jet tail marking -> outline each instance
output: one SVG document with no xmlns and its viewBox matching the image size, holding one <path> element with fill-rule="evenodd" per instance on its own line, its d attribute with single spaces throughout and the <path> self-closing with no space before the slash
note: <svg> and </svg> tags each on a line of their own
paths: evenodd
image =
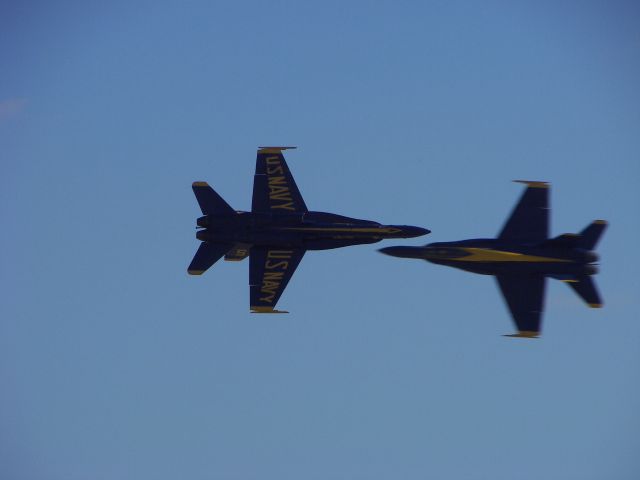
<svg viewBox="0 0 640 480">
<path fill-rule="evenodd" d="M 241 261 L 248 257 L 250 253 L 251 245 L 243 243 L 237 243 L 229 250 L 225 256 L 224 261 Z"/>
</svg>

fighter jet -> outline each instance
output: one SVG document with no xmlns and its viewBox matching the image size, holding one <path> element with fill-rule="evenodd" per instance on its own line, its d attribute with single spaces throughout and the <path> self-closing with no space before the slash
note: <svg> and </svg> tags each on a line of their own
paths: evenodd
<svg viewBox="0 0 640 480">
<path fill-rule="evenodd" d="M 360 244 L 375 243 L 388 238 L 407 238 L 421 236 L 431 232 L 425 228 L 402 225 L 382 225 L 376 222 L 351 218 L 339 215 L 308 210 L 281 151 L 296 147 L 258 147 L 251 212 L 233 210 L 206 182 L 193 182 L 192 187 L 203 215 L 197 219 L 196 238 L 202 242 L 187 270 L 190 275 L 201 275 L 223 256 L 228 261 L 240 261 L 249 256 L 250 310 L 255 313 L 288 313 L 274 308 L 307 250 L 325 250 Z"/>
<path fill-rule="evenodd" d="M 475 273 L 495 276 L 519 333 L 505 336 L 533 338 L 540 335 L 546 277 L 554 278 L 567 283 L 591 308 L 598 308 L 603 305 L 591 276 L 597 272 L 598 255 L 593 251 L 607 224 L 604 220 L 596 220 L 578 234 L 565 234 L 549 239 L 549 185 L 545 182 L 516 180 L 528 186 L 496 239 L 475 239 L 452 242 L 439 242 L 420 247 L 397 246 L 380 249 L 383 253 L 398 257 L 423 259 L 436 264 L 449 266 Z"/>
</svg>

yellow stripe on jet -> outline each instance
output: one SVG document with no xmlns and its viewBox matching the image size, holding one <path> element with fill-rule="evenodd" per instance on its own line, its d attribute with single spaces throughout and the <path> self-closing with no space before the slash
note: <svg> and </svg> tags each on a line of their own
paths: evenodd
<svg viewBox="0 0 640 480">
<path fill-rule="evenodd" d="M 460 248 L 471 255 L 455 258 L 449 258 L 448 261 L 477 262 L 555 262 L 570 263 L 570 260 L 556 258 L 522 254 L 523 253 L 510 252 L 497 250 L 478 248 Z"/>
</svg>

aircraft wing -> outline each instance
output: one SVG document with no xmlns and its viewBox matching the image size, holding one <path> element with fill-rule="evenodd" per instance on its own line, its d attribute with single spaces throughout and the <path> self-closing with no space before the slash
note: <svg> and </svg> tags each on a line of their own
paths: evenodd
<svg viewBox="0 0 640 480">
<path fill-rule="evenodd" d="M 252 212 L 284 213 L 293 212 L 307 212 L 307 208 L 284 158 L 282 151 L 286 149 L 296 147 L 261 147 L 257 153 L 256 167 L 254 181 L 252 204 Z"/>
<path fill-rule="evenodd" d="M 527 188 L 524 192 L 521 197 L 497 238 L 512 241 L 542 241 L 547 240 L 549 228 L 549 185 L 545 182 L 521 181 L 516 182 L 527 184 Z"/>
<path fill-rule="evenodd" d="M 252 247 L 250 254 L 250 307 L 253 313 L 287 313 L 287 312 L 275 310 L 275 306 L 300 262 L 306 250 L 302 249 L 289 249 L 282 247 Z"/>
<path fill-rule="evenodd" d="M 518 330 L 518 333 L 510 336 L 521 337 L 536 337 L 540 334 L 545 288 L 545 277 L 541 275 L 499 275 L 495 277 Z"/>
</svg>

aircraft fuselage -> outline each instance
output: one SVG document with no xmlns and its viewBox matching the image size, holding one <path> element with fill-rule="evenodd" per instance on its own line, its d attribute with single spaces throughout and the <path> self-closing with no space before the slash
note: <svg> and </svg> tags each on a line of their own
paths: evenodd
<svg viewBox="0 0 640 480">
<path fill-rule="evenodd" d="M 385 253 L 399 257 L 424 259 L 432 263 L 448 266 L 479 274 L 490 275 L 500 275 L 514 273 L 528 273 L 552 276 L 575 275 L 592 275 L 598 272 L 595 264 L 598 258 L 595 252 L 583 249 L 541 244 L 514 244 L 495 239 L 473 239 L 454 242 L 439 242 L 420 247 L 389 247 L 381 250 Z"/>
<path fill-rule="evenodd" d="M 371 221 L 358 219 L 322 212 L 310 212 L 300 213 L 270 213 L 238 212 L 234 215 L 206 215 L 197 219 L 197 225 L 202 228 L 196 235 L 199 240 L 217 243 L 241 243 L 262 246 L 296 247 L 308 250 L 323 250 L 361 244 L 374 243 L 391 238 L 409 238 L 427 234 L 429 230 L 418 227 L 402 225 L 384 225 Z"/>
</svg>

